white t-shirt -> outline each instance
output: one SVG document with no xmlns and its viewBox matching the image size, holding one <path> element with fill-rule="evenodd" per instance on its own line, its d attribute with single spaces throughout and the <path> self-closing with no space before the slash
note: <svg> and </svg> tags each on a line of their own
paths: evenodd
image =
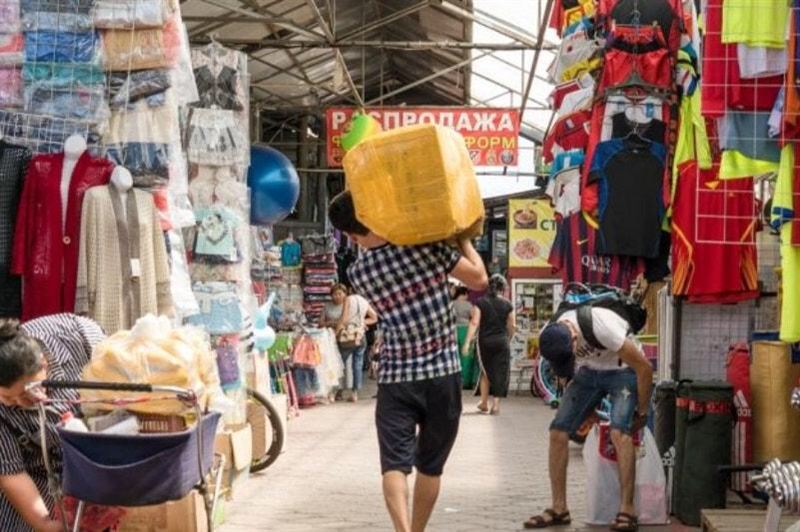
<svg viewBox="0 0 800 532">
<path fill-rule="evenodd" d="M 593 347 L 579 334 L 578 344 L 575 354 L 577 368 L 584 366 L 597 370 L 615 370 L 627 367 L 624 363 L 621 363 L 618 354 L 628 336 L 629 327 L 627 322 L 613 311 L 601 308 L 592 308 L 592 326 L 595 337 L 602 345 L 606 346 L 607 350 L 598 350 Z M 559 322 L 569 321 L 579 329 L 576 311 L 568 311 L 559 318 Z"/>
<path fill-rule="evenodd" d="M 560 171 L 551 178 L 545 193 L 553 200 L 555 212 L 564 217 L 567 217 L 580 210 L 580 184 L 581 172 L 580 167 L 571 167 Z"/>
</svg>

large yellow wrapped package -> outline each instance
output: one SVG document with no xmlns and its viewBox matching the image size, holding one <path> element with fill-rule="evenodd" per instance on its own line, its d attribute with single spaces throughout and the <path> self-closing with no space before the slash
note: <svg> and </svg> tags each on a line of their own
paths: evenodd
<svg viewBox="0 0 800 532">
<path fill-rule="evenodd" d="M 156 318 L 151 315 L 140 319 L 131 331 L 121 331 L 111 336 L 96 346 L 89 364 L 84 368 L 83 379 L 87 381 L 95 381 L 121 383 L 145 383 L 154 385 L 175 386 L 194 390 L 204 408 L 208 403 L 225 399 L 220 385 L 214 355 L 203 332 L 193 328 L 172 328 L 166 318 Z M 125 407 L 131 411 L 144 414 L 172 415 L 185 413 L 187 406 L 176 400 L 166 399 L 138 403 Z M 94 390 L 81 391 L 82 400 L 108 400 L 118 398 L 152 398 L 165 395 L 160 393 L 148 394 Z"/>
<path fill-rule="evenodd" d="M 789 343 L 777 342 L 759 341 L 753 343 L 753 351 L 750 375 L 753 412 L 753 444 L 754 458 L 756 462 L 765 462 L 775 458 L 785 461 L 800 460 L 800 412 L 790 406 L 791 393 L 800 376 L 800 364 L 793 364 Z"/>
<path fill-rule="evenodd" d="M 452 129 L 430 124 L 425 124 L 396 129 L 374 135 L 361 142 L 345 155 L 343 162 L 348 187 L 352 194 L 357 215 L 360 221 L 377 235 L 396 245 L 414 245 L 446 240 L 457 235 L 477 236 L 481 233 L 485 212 L 473 165 L 462 136 Z"/>
</svg>

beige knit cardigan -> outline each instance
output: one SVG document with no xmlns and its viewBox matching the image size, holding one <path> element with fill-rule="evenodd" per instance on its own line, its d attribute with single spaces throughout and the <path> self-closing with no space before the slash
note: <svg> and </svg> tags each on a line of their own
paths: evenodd
<svg viewBox="0 0 800 532">
<path fill-rule="evenodd" d="M 159 314 L 170 311 L 172 303 L 169 285 L 170 275 L 165 240 L 160 228 L 152 196 L 146 191 L 131 189 L 126 196 L 126 209 L 122 209 L 121 196 L 113 185 L 90 188 L 85 195 L 82 211 L 76 305 L 76 313 L 87 315 L 99 323 L 107 334 L 130 328 L 138 318 L 148 313 Z M 140 273 L 136 278 L 133 263 L 138 258 Z"/>
</svg>

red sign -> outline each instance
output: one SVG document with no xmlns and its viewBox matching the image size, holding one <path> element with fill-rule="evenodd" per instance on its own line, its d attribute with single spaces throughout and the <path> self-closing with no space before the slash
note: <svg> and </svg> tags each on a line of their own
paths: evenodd
<svg viewBox="0 0 800 532">
<path fill-rule="evenodd" d="M 477 166 L 516 166 L 518 159 L 519 113 L 518 109 L 499 108 L 423 107 L 414 108 L 402 107 L 383 107 L 367 110 L 368 114 L 375 118 L 385 130 L 417 124 L 431 123 L 454 128 L 465 138 L 466 144 L 473 162 Z M 329 108 L 326 113 L 327 147 L 327 159 L 329 167 L 341 167 L 344 151 L 341 146 L 341 137 L 357 108 Z"/>
</svg>

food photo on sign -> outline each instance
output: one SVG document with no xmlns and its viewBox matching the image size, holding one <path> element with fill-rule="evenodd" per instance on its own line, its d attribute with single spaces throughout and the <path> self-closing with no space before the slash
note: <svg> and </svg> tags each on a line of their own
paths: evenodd
<svg viewBox="0 0 800 532">
<path fill-rule="evenodd" d="M 548 268 L 548 259 L 556 232 L 555 214 L 553 208 L 547 199 L 515 199 L 509 201 L 509 267 Z"/>
</svg>

